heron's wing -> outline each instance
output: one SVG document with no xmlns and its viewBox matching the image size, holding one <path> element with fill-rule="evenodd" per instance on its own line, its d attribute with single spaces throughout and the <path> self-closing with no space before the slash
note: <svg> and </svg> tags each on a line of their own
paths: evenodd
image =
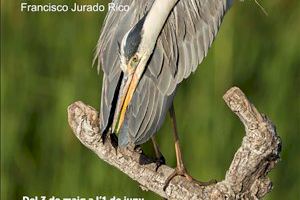
<svg viewBox="0 0 300 200">
<path fill-rule="evenodd" d="M 173 10 L 168 19 L 157 42 L 157 46 L 155 50 L 158 51 L 156 55 L 163 54 L 163 56 L 154 56 L 148 67 L 152 75 L 160 81 L 158 87 L 162 93 L 169 95 L 174 91 L 175 86 L 188 77 L 191 73 L 195 71 L 197 67 L 202 61 L 206 55 L 213 41 L 216 36 L 225 13 L 233 0 L 180 0 Z M 169 77 L 170 81 L 165 81 L 167 75 Z M 164 74 L 164 68 L 168 68 L 165 72 L 168 74 Z M 164 63 L 160 65 L 159 63 Z"/>
<path fill-rule="evenodd" d="M 141 79 L 130 105 L 126 113 L 124 125 L 121 129 L 122 143 L 132 142 L 136 144 L 141 144 L 148 140 L 160 127 L 171 104 L 176 87 L 184 79 L 188 77 L 191 73 L 195 71 L 198 66 L 206 55 L 217 33 L 223 17 L 233 0 L 180 0 L 176 5 L 168 18 L 166 23 L 157 41 L 154 52 L 150 60 L 144 75 Z"/>
<path fill-rule="evenodd" d="M 125 12 L 116 11 L 110 10 L 107 14 L 103 24 L 100 37 L 98 41 L 97 48 L 95 53 L 95 57 L 94 61 L 98 61 L 98 72 L 102 69 L 103 73 L 103 79 L 101 100 L 100 115 L 100 127 L 102 132 L 107 126 L 112 113 L 113 103 L 117 86 L 120 79 L 121 72 L 119 54 L 119 45 L 123 37 L 130 28 L 143 16 L 144 10 L 148 9 L 152 5 L 152 1 L 148 2 L 144 2 L 143 5 L 140 0 L 115 0 L 111 2 L 113 3 L 123 5 L 130 5 L 129 11 Z"/>
</svg>

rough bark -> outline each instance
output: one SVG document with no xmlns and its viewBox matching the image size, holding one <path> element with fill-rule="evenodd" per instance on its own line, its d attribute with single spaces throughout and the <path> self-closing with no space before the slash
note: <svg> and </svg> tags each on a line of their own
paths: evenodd
<svg viewBox="0 0 300 200">
<path fill-rule="evenodd" d="M 143 190 L 150 190 L 167 199 L 252 199 L 260 199 L 272 189 L 272 184 L 267 175 L 279 160 L 279 154 L 281 150 L 281 141 L 272 122 L 263 114 L 260 114 L 257 110 L 248 100 L 242 91 L 238 87 L 234 87 L 227 91 L 223 98 L 229 107 L 240 119 L 245 127 L 246 134 L 243 139 L 242 144 L 235 154 L 229 169 L 226 174 L 225 179 L 213 185 L 207 186 L 200 186 L 182 177 L 178 176 L 172 179 L 165 192 L 163 189 L 165 181 L 174 169 L 168 166 L 164 165 L 155 171 L 156 166 L 151 159 L 140 153 L 130 148 L 122 150 L 114 148 L 110 140 L 107 140 L 103 145 L 99 131 L 99 125 L 98 112 L 93 108 L 79 101 L 74 103 L 68 107 L 68 117 L 69 123 L 74 133 L 81 143 L 98 155 L 101 159 L 120 170 L 134 180 L 138 182 Z"/>
</svg>

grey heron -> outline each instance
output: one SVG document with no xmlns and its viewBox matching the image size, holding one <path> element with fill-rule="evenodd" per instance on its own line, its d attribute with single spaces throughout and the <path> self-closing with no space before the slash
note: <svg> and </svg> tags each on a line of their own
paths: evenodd
<svg viewBox="0 0 300 200">
<path fill-rule="evenodd" d="M 100 117 L 100 128 L 103 139 L 109 134 L 118 133 L 118 146 L 122 148 L 130 144 L 137 145 L 143 144 L 151 138 L 153 142 L 157 156 L 162 156 L 155 141 L 154 135 L 162 125 L 167 112 L 169 111 L 173 124 L 177 165 L 176 169 L 166 182 L 176 175 L 182 175 L 189 179 L 193 180 L 186 170 L 183 163 L 179 143 L 173 101 L 177 86 L 192 73 L 202 61 L 206 55 L 218 31 L 224 15 L 234 0 L 116 0 L 112 2 L 123 5 L 129 5 L 129 10 L 125 12 L 108 11 L 97 46 L 95 60 L 98 59 L 98 71 L 102 66 L 103 78 Z"/>
</svg>

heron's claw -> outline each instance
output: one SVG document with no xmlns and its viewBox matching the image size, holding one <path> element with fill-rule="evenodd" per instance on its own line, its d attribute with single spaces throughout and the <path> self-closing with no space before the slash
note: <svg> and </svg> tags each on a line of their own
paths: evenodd
<svg viewBox="0 0 300 200">
<path fill-rule="evenodd" d="M 186 177 L 189 181 L 191 181 L 194 179 L 185 171 L 187 170 L 183 167 L 179 167 L 177 166 L 174 171 L 170 174 L 168 178 L 166 179 L 165 184 L 163 188 L 164 192 L 165 191 L 167 187 L 168 187 L 171 180 L 175 177 L 179 175 L 182 176 Z"/>
<path fill-rule="evenodd" d="M 165 184 L 163 188 L 164 192 L 165 191 L 167 187 L 168 187 L 171 180 L 176 176 L 181 175 L 179 176 L 184 176 L 187 180 L 191 182 L 195 182 L 197 184 L 201 186 L 207 186 L 212 184 L 216 184 L 218 182 L 215 180 L 211 180 L 207 182 L 205 182 L 199 181 L 195 179 L 187 173 L 186 169 L 183 167 L 176 167 L 176 168 L 168 178 L 166 179 Z"/>
<path fill-rule="evenodd" d="M 216 179 L 212 179 L 206 182 L 195 180 L 197 179 L 193 179 L 194 182 L 201 186 L 207 186 L 212 185 L 217 183 L 217 180 Z"/>
<path fill-rule="evenodd" d="M 156 169 L 155 170 L 157 171 L 161 165 L 165 165 L 166 163 L 165 159 L 163 155 L 159 156 L 161 157 L 156 158 L 155 162 L 156 160 Z"/>
</svg>

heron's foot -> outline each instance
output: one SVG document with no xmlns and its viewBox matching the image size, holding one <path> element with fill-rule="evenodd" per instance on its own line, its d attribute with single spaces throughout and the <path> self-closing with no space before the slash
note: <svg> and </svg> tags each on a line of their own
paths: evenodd
<svg viewBox="0 0 300 200">
<path fill-rule="evenodd" d="M 160 157 L 157 157 L 155 161 L 156 165 L 156 169 L 155 170 L 157 171 L 161 165 L 165 165 L 166 163 L 165 159 L 163 155 L 160 155 Z"/>
<path fill-rule="evenodd" d="M 213 185 L 217 183 L 217 180 L 213 179 L 206 182 L 195 180 L 197 179 L 193 179 L 193 183 L 194 182 L 199 185 L 202 186 L 206 186 Z"/>
<path fill-rule="evenodd" d="M 193 179 L 187 172 L 185 168 L 185 167 L 182 166 L 182 167 L 177 166 L 170 176 L 166 179 L 165 184 L 163 190 L 165 191 L 167 187 L 168 187 L 170 182 L 174 177 L 179 176 L 183 176 L 189 181 L 193 181 Z"/>
<path fill-rule="evenodd" d="M 195 179 L 187 173 L 187 171 L 184 166 L 179 167 L 177 166 L 175 170 L 172 173 L 167 179 L 165 182 L 165 184 L 163 190 L 165 191 L 169 184 L 172 179 L 177 176 L 181 176 L 185 177 L 188 181 L 193 182 L 194 182 L 199 185 L 202 186 L 207 186 L 212 184 L 216 184 L 218 182 L 215 180 L 211 180 L 207 182 L 205 182 L 199 181 Z"/>
</svg>

